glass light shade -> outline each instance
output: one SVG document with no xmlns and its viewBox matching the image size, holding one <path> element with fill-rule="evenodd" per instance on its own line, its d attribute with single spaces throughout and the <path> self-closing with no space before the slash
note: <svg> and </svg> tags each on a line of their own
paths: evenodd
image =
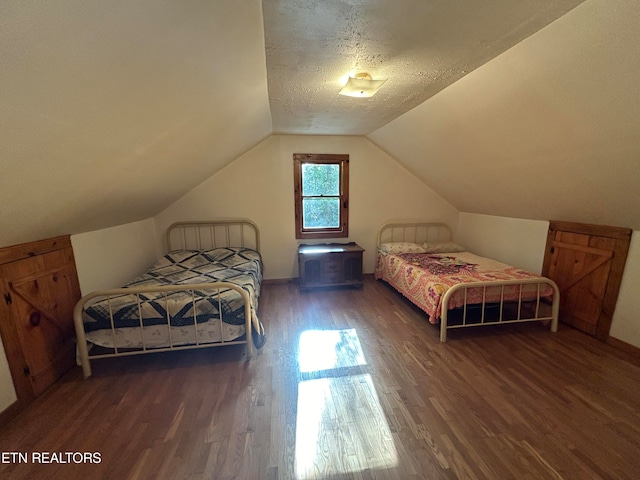
<svg viewBox="0 0 640 480">
<path fill-rule="evenodd" d="M 338 94 L 355 97 L 369 97 L 373 96 L 386 80 L 373 80 L 369 74 L 358 74 L 354 77 L 349 77 L 347 83 Z"/>
</svg>

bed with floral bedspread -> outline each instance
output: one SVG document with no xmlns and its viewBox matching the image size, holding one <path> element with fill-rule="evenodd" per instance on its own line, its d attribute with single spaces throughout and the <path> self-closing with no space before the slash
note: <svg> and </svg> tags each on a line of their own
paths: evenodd
<svg viewBox="0 0 640 480">
<path fill-rule="evenodd" d="M 503 323 L 538 321 L 551 321 L 551 331 L 557 330 L 559 293 L 554 281 L 517 267 L 471 253 L 451 240 L 450 230 L 446 225 L 424 222 L 383 224 L 378 235 L 375 278 L 386 282 L 427 314 L 430 324 L 440 323 L 440 340 L 446 341 L 447 329 Z M 439 241 L 430 240 L 434 230 Z"/>
<path fill-rule="evenodd" d="M 411 301 L 428 314 L 430 323 L 437 323 L 441 315 L 443 296 L 448 289 L 461 283 L 532 279 L 540 277 L 533 273 L 490 259 L 467 252 L 458 252 L 446 254 L 407 253 L 380 255 L 376 267 L 376 278 L 381 279 L 392 285 Z M 536 299 L 539 295 L 544 298 L 552 297 L 553 293 L 551 286 L 545 285 L 540 293 L 535 284 L 511 284 L 502 288 L 497 286 L 487 289 L 486 294 L 481 287 L 468 289 L 465 300 L 464 289 L 456 293 L 449 302 L 449 308 L 459 308 L 466 304 L 480 304 L 484 302 L 491 304 L 499 303 L 501 300 L 517 302 L 521 297 L 520 290 L 524 301 Z"/>
</svg>

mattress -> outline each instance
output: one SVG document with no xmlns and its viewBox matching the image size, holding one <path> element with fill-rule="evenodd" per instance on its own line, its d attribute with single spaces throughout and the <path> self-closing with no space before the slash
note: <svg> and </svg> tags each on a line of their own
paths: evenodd
<svg viewBox="0 0 640 480">
<path fill-rule="evenodd" d="M 114 344 L 118 349 L 160 348 L 171 345 L 175 346 L 227 342 L 242 338 L 245 333 L 245 325 L 230 325 L 218 320 L 211 320 L 204 323 L 199 323 L 195 331 L 193 325 L 177 327 L 173 326 L 169 328 L 166 324 L 145 326 L 141 329 L 137 327 L 116 328 L 113 332 L 105 329 L 88 332 L 85 338 L 92 344 L 107 348 L 114 348 Z"/>
</svg>

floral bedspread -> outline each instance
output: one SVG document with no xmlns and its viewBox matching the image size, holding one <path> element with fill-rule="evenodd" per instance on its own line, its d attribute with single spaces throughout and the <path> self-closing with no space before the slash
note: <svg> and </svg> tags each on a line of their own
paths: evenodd
<svg viewBox="0 0 640 480">
<path fill-rule="evenodd" d="M 457 284 L 482 281 L 515 280 L 539 278 L 539 275 L 490 259 L 466 252 L 447 254 L 404 253 L 400 254 L 378 255 L 376 263 L 375 278 L 385 280 L 416 305 L 428 314 L 430 323 L 437 323 L 442 309 L 442 298 L 447 290 Z M 518 301 L 521 285 L 509 285 L 504 288 L 498 287 L 487 288 L 484 299 L 486 303 L 498 303 L 503 296 L 504 301 Z M 478 288 L 467 289 L 467 304 L 481 304 L 483 300 L 483 288 Z M 522 299 L 527 300 L 535 299 L 538 295 L 538 286 L 533 284 L 523 286 Z M 464 306 L 464 290 L 459 290 L 450 299 L 448 309 Z M 541 285 L 541 297 L 552 296 L 553 290 L 547 285 Z"/>
</svg>

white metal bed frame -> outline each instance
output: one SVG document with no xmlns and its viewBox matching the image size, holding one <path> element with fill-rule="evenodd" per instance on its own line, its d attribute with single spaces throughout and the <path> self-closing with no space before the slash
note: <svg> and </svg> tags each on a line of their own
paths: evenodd
<svg viewBox="0 0 640 480">
<path fill-rule="evenodd" d="M 440 322 L 440 342 L 447 342 L 447 331 L 451 329 L 539 321 L 550 321 L 550 330 L 555 333 L 558 327 L 559 307 L 559 289 L 554 281 L 545 277 L 531 279 L 509 280 L 461 283 L 450 288 L 443 294 Z M 452 241 L 452 231 L 447 224 L 416 221 L 386 223 L 379 227 L 376 246 L 390 242 L 409 242 L 421 244 L 427 242 L 439 242 Z M 504 319 L 504 288 L 511 285 L 520 285 L 516 319 Z M 485 319 L 486 296 L 487 288 L 501 287 L 501 292 L 499 306 L 499 314 L 498 321 Z M 475 304 L 481 307 L 481 316 L 480 321 L 468 321 L 467 314 L 467 290 L 472 289 L 482 288 L 482 304 Z M 537 284 L 537 296 L 534 317 L 522 317 L 522 300 L 523 285 Z M 448 321 L 449 311 L 449 301 L 455 293 L 462 290 L 465 301 L 462 310 L 462 320 L 460 324 L 449 325 Z M 553 289 L 553 296 L 550 315 L 542 314 L 540 307 L 540 292 L 545 284 Z"/>
<path fill-rule="evenodd" d="M 121 288 L 103 290 L 92 292 L 84 296 L 76 305 L 74 311 L 74 321 L 77 341 L 78 359 L 82 367 L 85 379 L 91 375 L 90 360 L 169 351 L 216 347 L 240 344 L 247 344 L 247 360 L 254 355 L 252 335 L 252 322 L 257 330 L 259 326 L 256 316 L 252 315 L 250 294 L 238 285 L 228 282 L 212 282 L 208 283 Z M 224 289 L 232 289 L 240 294 L 244 303 L 245 327 L 245 335 L 243 340 L 225 341 L 222 335 L 222 309 L 218 308 L 221 317 L 220 324 L 222 341 L 214 343 L 198 341 L 198 323 L 193 321 L 194 339 L 193 344 L 175 344 L 171 336 L 170 318 L 166 318 L 169 338 L 169 347 L 147 347 L 143 330 L 143 320 L 139 314 L 139 325 L 143 348 L 132 350 L 119 348 L 115 340 L 116 330 L 110 303 L 111 330 L 113 341 L 113 352 L 90 355 L 82 316 L 85 305 L 90 302 L 107 299 L 125 294 L 137 296 L 138 309 L 140 313 L 140 294 L 149 293 L 163 293 L 166 301 L 167 293 L 179 291 L 189 292 L 195 303 L 195 291 L 210 291 L 220 300 L 220 291 Z M 244 219 L 225 219 L 210 221 L 178 222 L 167 228 L 167 243 L 168 251 L 177 250 L 202 250 L 227 247 L 246 247 L 260 251 L 260 236 L 258 227 L 254 222 Z"/>
</svg>

